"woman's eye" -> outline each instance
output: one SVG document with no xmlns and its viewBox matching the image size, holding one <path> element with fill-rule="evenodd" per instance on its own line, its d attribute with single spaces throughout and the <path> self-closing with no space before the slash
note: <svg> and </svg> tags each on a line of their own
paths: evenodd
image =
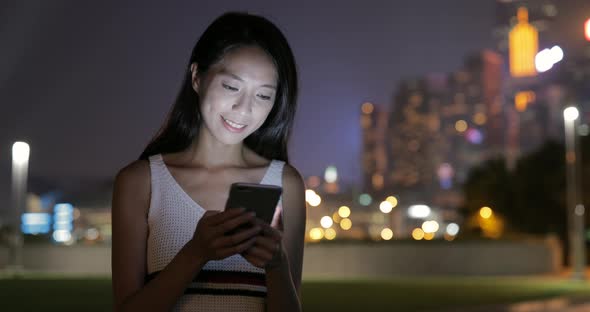
<svg viewBox="0 0 590 312">
<path fill-rule="evenodd" d="M 271 97 L 266 95 L 260 94 L 257 96 L 263 100 L 268 101 L 272 98 Z"/>
<path fill-rule="evenodd" d="M 238 89 L 229 85 L 226 84 L 222 84 L 223 88 L 224 88 L 231 91 L 237 91 Z"/>
</svg>

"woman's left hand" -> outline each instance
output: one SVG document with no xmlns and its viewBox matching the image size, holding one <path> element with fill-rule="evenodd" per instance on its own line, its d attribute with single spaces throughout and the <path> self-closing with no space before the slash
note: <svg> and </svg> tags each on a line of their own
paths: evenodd
<svg viewBox="0 0 590 312">
<path fill-rule="evenodd" d="M 255 222 L 261 229 L 260 234 L 256 237 L 254 245 L 241 254 L 248 262 L 257 267 L 267 269 L 273 268 L 279 266 L 283 258 L 284 251 L 282 244 L 282 235 L 280 231 L 261 220 L 257 218 Z"/>
</svg>

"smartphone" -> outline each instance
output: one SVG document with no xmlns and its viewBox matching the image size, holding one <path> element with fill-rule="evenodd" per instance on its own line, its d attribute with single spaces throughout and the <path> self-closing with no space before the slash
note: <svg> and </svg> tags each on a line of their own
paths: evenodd
<svg viewBox="0 0 590 312">
<path fill-rule="evenodd" d="M 228 199 L 226 203 L 225 209 L 244 208 L 248 211 L 252 211 L 256 213 L 256 217 L 262 220 L 268 224 L 270 224 L 272 220 L 282 192 L 282 188 L 278 186 L 262 184 L 237 182 L 231 185 Z M 225 234 L 231 234 L 242 229 L 250 227 L 248 225 L 244 225 L 235 230 Z"/>
</svg>

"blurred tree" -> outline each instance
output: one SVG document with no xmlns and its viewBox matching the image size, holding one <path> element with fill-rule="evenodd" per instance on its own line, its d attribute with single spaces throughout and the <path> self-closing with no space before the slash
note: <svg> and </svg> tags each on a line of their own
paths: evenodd
<svg viewBox="0 0 590 312">
<path fill-rule="evenodd" d="M 508 171 L 505 159 L 499 158 L 490 160 L 471 170 L 463 187 L 465 198 L 464 205 L 461 210 L 468 220 L 472 220 L 482 206 L 490 206 L 494 212 L 504 218 L 509 232 L 531 234 L 557 234 L 563 243 L 567 255 L 567 220 L 566 197 L 565 156 L 565 148 L 563 144 L 549 141 L 533 152 L 520 158 L 513 172 Z M 582 184 L 581 189 L 582 203 L 590 209 L 590 192 L 584 192 L 584 185 L 590 184 L 590 136 L 581 136 L 580 141 L 581 162 L 580 167 Z M 465 235 L 477 235 L 481 233 L 481 229 L 467 226 Z M 590 213 L 586 213 L 586 225 L 590 224 Z"/>
<path fill-rule="evenodd" d="M 510 222 L 514 229 L 526 233 L 537 234 L 556 233 L 561 237 L 565 236 L 567 217 L 565 192 L 566 188 L 565 165 L 565 149 L 563 145 L 555 142 L 547 142 L 534 152 L 519 159 L 513 174 L 514 195 L 514 206 L 510 215 Z"/>
<path fill-rule="evenodd" d="M 511 226 L 510 221 L 512 220 L 511 215 L 514 209 L 515 196 L 514 181 L 511 173 L 507 170 L 505 158 L 496 158 L 487 161 L 480 165 L 471 169 L 463 187 L 465 198 L 464 206 L 462 212 L 466 220 L 472 220 L 478 213 L 479 209 L 485 206 L 492 208 L 495 214 L 507 217 L 508 226 Z M 482 230 L 471 225 L 464 228 L 473 235 L 479 235 Z"/>
</svg>

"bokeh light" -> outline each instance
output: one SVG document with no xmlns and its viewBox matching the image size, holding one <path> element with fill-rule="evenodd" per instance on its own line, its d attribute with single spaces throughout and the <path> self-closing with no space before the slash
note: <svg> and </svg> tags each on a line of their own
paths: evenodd
<svg viewBox="0 0 590 312">
<path fill-rule="evenodd" d="M 391 240 L 393 237 L 393 232 L 392 230 L 388 228 L 384 228 L 381 232 L 381 238 L 385 240 Z"/>
<path fill-rule="evenodd" d="M 361 107 L 361 111 L 365 114 L 371 114 L 374 110 L 374 106 L 373 104 L 369 102 L 364 102 Z"/>
<path fill-rule="evenodd" d="M 372 197 L 368 194 L 364 193 L 359 196 L 359 203 L 364 206 L 369 206 L 372 202 Z"/>
<path fill-rule="evenodd" d="M 339 223 L 341 220 L 341 218 L 339 214 L 337 213 L 339 212 L 334 212 L 332 215 L 332 219 L 334 223 Z"/>
<path fill-rule="evenodd" d="M 480 112 L 479 112 L 475 114 L 473 118 L 473 122 L 478 125 L 483 125 L 487 122 L 487 118 L 485 114 Z"/>
<path fill-rule="evenodd" d="M 324 236 L 324 230 L 320 228 L 312 228 L 309 233 L 311 239 L 315 240 L 319 240 L 323 238 Z"/>
<path fill-rule="evenodd" d="M 380 210 L 384 213 L 388 213 L 392 211 L 393 207 L 393 205 L 388 201 L 384 201 L 380 203 Z"/>
<path fill-rule="evenodd" d="M 352 226 L 352 221 L 350 219 L 346 218 L 345 218 L 340 221 L 340 227 L 344 230 L 349 230 Z"/>
<path fill-rule="evenodd" d="M 413 205 L 408 208 L 408 215 L 413 218 L 425 218 L 429 216 L 431 212 L 431 210 L 429 206 L 425 205 Z"/>
<path fill-rule="evenodd" d="M 386 199 L 386 201 L 390 202 L 393 208 L 395 208 L 398 204 L 398 199 L 394 196 L 388 196 Z"/>
<path fill-rule="evenodd" d="M 330 228 L 329 228 L 324 231 L 324 237 L 329 240 L 332 240 L 336 238 L 336 231 L 334 229 Z"/>
<path fill-rule="evenodd" d="M 328 166 L 325 171 L 324 176 L 325 181 L 329 183 L 334 183 L 337 181 L 338 177 L 337 168 L 334 166 Z"/>
<path fill-rule="evenodd" d="M 307 189 L 306 192 L 305 197 L 306 195 L 306 200 L 311 206 L 316 207 L 320 205 L 321 203 L 321 197 L 314 191 L 310 189 Z"/>
<path fill-rule="evenodd" d="M 329 228 L 333 225 L 333 221 L 331 217 L 327 216 L 325 216 L 321 218 L 320 223 L 323 228 Z"/>
<path fill-rule="evenodd" d="M 455 124 L 455 129 L 459 132 L 465 132 L 467 130 L 468 126 L 466 121 L 462 120 L 458 120 Z"/>
<path fill-rule="evenodd" d="M 452 236 L 456 236 L 458 233 L 460 228 L 458 227 L 460 226 L 455 223 L 451 223 L 447 225 L 446 229 L 446 233 Z"/>
<path fill-rule="evenodd" d="M 422 230 L 426 233 L 434 233 L 438 231 L 439 227 L 439 225 L 437 221 L 431 220 L 432 221 L 427 221 L 423 222 L 422 226 Z"/>
<path fill-rule="evenodd" d="M 348 218 L 350 216 L 351 212 L 350 208 L 347 206 L 341 206 L 338 211 L 339 216 L 343 218 Z"/>
<path fill-rule="evenodd" d="M 423 230 L 419 228 L 415 228 L 412 232 L 412 235 L 413 239 L 418 240 L 422 240 L 424 238 L 424 234 L 425 234 Z"/>
<path fill-rule="evenodd" d="M 482 207 L 479 212 L 480 216 L 485 219 L 487 219 L 491 217 L 493 212 L 491 211 L 493 210 L 489 207 Z"/>
</svg>

